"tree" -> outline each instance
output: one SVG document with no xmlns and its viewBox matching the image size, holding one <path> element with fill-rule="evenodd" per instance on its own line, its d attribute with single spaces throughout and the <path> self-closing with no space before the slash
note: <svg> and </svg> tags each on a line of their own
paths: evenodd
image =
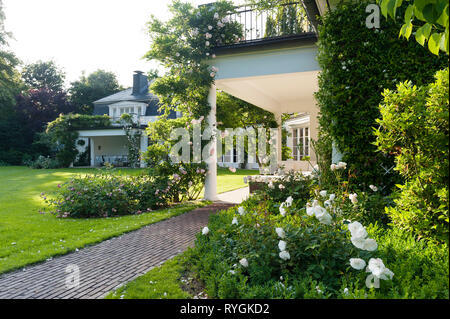
<svg viewBox="0 0 450 319">
<path fill-rule="evenodd" d="M 8 39 L 11 35 L 5 31 L 3 22 L 5 17 L 2 7 L 2 1 L 0 0 L 0 163 L 21 164 L 24 150 L 20 149 L 22 138 L 22 128 L 17 119 L 17 115 L 14 109 L 15 101 L 15 97 L 23 88 L 19 73 L 17 69 L 19 61 L 16 57 L 8 48 Z"/>
<path fill-rule="evenodd" d="M 22 73 L 22 77 L 25 83 L 32 89 L 46 89 L 56 91 L 62 91 L 64 86 L 65 74 L 53 61 L 39 61 L 25 66 Z"/>
<path fill-rule="evenodd" d="M 101 70 L 97 70 L 86 77 L 83 73 L 78 81 L 72 82 L 69 91 L 71 104 L 73 104 L 77 113 L 86 114 L 91 114 L 93 110 L 93 102 L 104 97 L 118 92 L 123 89 L 119 84 L 114 73 Z"/>
<path fill-rule="evenodd" d="M 428 49 L 434 54 L 439 55 L 439 50 L 444 51 L 448 56 L 449 52 L 449 4 L 448 0 L 406 0 L 409 4 L 404 15 L 404 23 L 400 30 L 400 36 L 409 39 L 415 26 L 416 27 L 415 38 L 417 42 L 424 46 L 426 41 L 428 42 Z M 397 16 L 397 9 L 402 6 L 403 1 L 399 0 L 379 0 L 382 13 L 386 18 L 390 17 L 395 20 Z"/>
<path fill-rule="evenodd" d="M 17 105 L 16 107 L 20 122 L 25 130 L 25 144 L 31 146 L 35 138 L 35 134 L 38 133 L 43 132 L 48 123 L 53 121 L 61 114 L 67 114 L 75 111 L 72 105 L 68 100 L 67 94 L 64 92 L 57 92 L 44 88 L 39 89 L 32 89 L 26 94 L 21 94 L 17 96 Z"/>
</svg>

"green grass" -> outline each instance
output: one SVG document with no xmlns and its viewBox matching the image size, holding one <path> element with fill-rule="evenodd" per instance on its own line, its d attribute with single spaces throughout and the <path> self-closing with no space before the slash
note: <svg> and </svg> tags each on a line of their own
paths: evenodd
<svg viewBox="0 0 450 319">
<path fill-rule="evenodd" d="M 181 288 L 180 281 L 183 268 L 180 262 L 184 255 L 182 254 L 171 259 L 159 266 L 154 268 L 145 274 L 110 293 L 104 298 L 109 299 L 185 299 L 192 298 L 192 296 Z"/>
<path fill-rule="evenodd" d="M 40 196 L 41 192 L 50 193 L 54 192 L 59 183 L 63 183 L 76 174 L 85 174 L 94 173 L 97 169 L 84 168 L 41 170 L 35 170 L 25 167 L 0 167 L 0 273 L 19 268 L 31 263 L 42 261 L 53 256 L 67 253 L 74 250 L 121 234 L 183 213 L 205 204 L 197 202 L 184 204 L 175 208 L 136 215 L 97 219 L 60 219 L 50 214 L 40 214 L 39 211 L 45 206 Z M 257 171 L 240 171 L 233 173 L 221 168 L 218 172 L 218 191 L 222 192 L 244 187 L 243 176 L 255 173 Z M 125 169 L 113 172 L 117 174 L 140 174 L 144 169 Z"/>
</svg>

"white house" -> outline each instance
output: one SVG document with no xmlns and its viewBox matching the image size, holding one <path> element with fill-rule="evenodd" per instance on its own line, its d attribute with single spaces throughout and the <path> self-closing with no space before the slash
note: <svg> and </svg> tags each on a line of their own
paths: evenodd
<svg viewBox="0 0 450 319">
<path fill-rule="evenodd" d="M 135 124 L 137 124 L 136 129 L 145 133 L 141 135 L 140 148 L 142 152 L 146 150 L 148 145 L 148 138 L 144 131 L 148 123 L 156 121 L 159 114 L 158 110 L 159 106 L 159 102 L 158 98 L 149 92 L 149 84 L 147 76 L 139 71 L 135 71 L 133 78 L 133 87 L 127 89 L 103 98 L 94 102 L 94 108 L 93 115 L 110 115 L 112 122 L 112 127 L 82 130 L 78 131 L 80 139 L 87 141 L 83 147 L 78 146 L 79 152 L 88 147 L 90 150 L 90 166 L 101 166 L 107 162 L 117 166 L 125 166 L 129 165 L 128 156 L 127 137 L 122 125 L 117 122 L 122 114 L 126 113 L 131 115 Z M 176 118 L 180 115 L 176 112 L 172 112 L 168 118 Z M 145 162 L 141 162 L 141 167 L 145 166 Z"/>
<path fill-rule="evenodd" d="M 278 163 L 288 169 L 297 169 L 310 170 L 317 160 L 310 143 L 311 139 L 317 139 L 318 131 L 318 116 L 319 110 L 314 95 L 318 90 L 318 76 L 320 69 L 317 60 L 317 17 L 329 9 L 329 4 L 337 1 L 306 0 L 284 4 L 295 10 L 306 10 L 306 16 L 297 15 L 299 28 L 289 32 L 282 28 L 267 33 L 267 18 L 277 10 L 260 11 L 251 6 L 242 6 L 230 14 L 230 18 L 243 24 L 244 38 L 240 42 L 215 48 L 216 59 L 211 60 L 211 65 L 217 68 L 215 83 L 211 86 L 208 99 L 211 106 L 211 111 L 208 117 L 209 125 L 214 128 L 216 124 L 216 90 L 219 89 L 273 113 L 279 124 L 277 141 L 278 153 Z M 292 150 L 292 160 L 282 161 L 281 120 L 283 114 L 302 114 L 288 121 L 285 126 L 291 134 L 287 141 Z M 211 200 L 217 199 L 216 164 L 213 160 L 209 162 L 205 185 L 205 198 Z M 310 159 L 310 163 L 304 160 L 307 155 Z M 215 148 L 215 142 L 210 147 Z"/>
</svg>

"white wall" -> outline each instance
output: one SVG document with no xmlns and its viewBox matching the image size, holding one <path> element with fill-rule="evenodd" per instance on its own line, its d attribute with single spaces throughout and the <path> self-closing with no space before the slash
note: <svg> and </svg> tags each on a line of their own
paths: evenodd
<svg viewBox="0 0 450 319">
<path fill-rule="evenodd" d="M 128 155 L 128 150 L 126 136 L 114 136 L 112 137 L 93 137 L 94 141 L 94 156 L 109 155 Z M 100 146 L 100 151 L 99 149 Z"/>
</svg>

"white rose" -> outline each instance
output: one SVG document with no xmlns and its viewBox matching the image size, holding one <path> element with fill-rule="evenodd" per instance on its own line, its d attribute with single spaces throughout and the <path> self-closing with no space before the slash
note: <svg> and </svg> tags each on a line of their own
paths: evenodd
<svg viewBox="0 0 450 319">
<path fill-rule="evenodd" d="M 245 214 L 246 213 L 245 209 L 241 206 L 238 208 L 238 212 L 241 216 Z"/>
<path fill-rule="evenodd" d="M 219 18 L 219 14 L 217 13 L 215 13 L 214 16 L 215 19 L 218 19 Z"/>
<path fill-rule="evenodd" d="M 364 249 L 365 241 L 366 241 L 365 238 L 353 237 L 351 237 L 351 241 L 353 245 L 359 249 Z"/>
<path fill-rule="evenodd" d="M 380 258 L 371 258 L 369 261 L 367 269 L 377 278 L 381 278 L 380 277 L 384 272 L 386 268 L 383 262 Z"/>
<path fill-rule="evenodd" d="M 313 216 L 314 214 L 314 207 L 307 206 L 306 208 L 306 212 L 308 216 Z"/>
<path fill-rule="evenodd" d="M 283 228 L 279 227 L 278 226 L 275 230 L 277 234 L 280 238 L 285 238 L 285 230 L 284 232 Z"/>
<path fill-rule="evenodd" d="M 337 165 L 335 164 L 331 164 L 330 167 L 331 171 L 334 171 L 338 169 Z"/>
<path fill-rule="evenodd" d="M 286 203 L 282 203 L 279 208 L 280 214 L 284 217 L 286 213 L 286 211 L 284 207 L 284 204 Z"/>
<path fill-rule="evenodd" d="M 287 243 L 285 241 L 281 240 L 280 240 L 278 244 L 278 247 L 280 251 L 285 251 L 286 249 L 286 247 Z"/>
<path fill-rule="evenodd" d="M 285 204 L 286 202 L 286 207 L 290 207 L 292 204 L 293 200 L 292 196 L 290 196 L 286 199 Z"/>
<path fill-rule="evenodd" d="M 377 192 L 378 190 L 378 188 L 377 187 L 373 185 L 369 185 L 369 187 L 372 191 Z"/>
<path fill-rule="evenodd" d="M 243 267 L 248 267 L 249 264 L 247 259 L 246 258 L 242 258 L 239 262 Z"/>
<path fill-rule="evenodd" d="M 365 239 L 367 236 L 368 235 L 366 230 L 362 224 L 356 221 L 349 224 L 348 223 L 348 228 L 353 238 L 358 238 Z"/>
<path fill-rule="evenodd" d="M 323 190 L 319 192 L 320 196 L 325 197 L 327 196 L 327 191 L 325 190 Z"/>
<path fill-rule="evenodd" d="M 329 225 L 332 223 L 332 218 L 330 214 L 326 213 L 317 218 L 320 222 L 324 224 Z"/>
<path fill-rule="evenodd" d="M 367 238 L 369 239 L 366 239 L 363 245 L 363 247 L 362 249 L 369 251 L 374 251 L 376 250 L 378 246 L 376 241 L 373 239 Z"/>
<path fill-rule="evenodd" d="M 208 30 L 212 30 L 213 28 L 210 24 L 208 27 Z"/>
<path fill-rule="evenodd" d="M 350 263 L 351 267 L 357 270 L 361 270 L 365 268 L 366 264 L 366 263 L 363 259 L 357 258 L 350 258 Z"/>
<path fill-rule="evenodd" d="M 335 194 L 330 194 L 329 200 L 332 201 L 336 198 Z"/>
<path fill-rule="evenodd" d="M 279 257 L 284 260 L 286 260 L 290 259 L 290 255 L 288 251 L 284 250 L 285 251 L 281 251 L 279 254 Z"/>
<path fill-rule="evenodd" d="M 349 194 L 349 198 L 353 204 L 354 204 L 358 203 L 357 196 L 357 194 L 355 193 L 351 194 Z"/>
<path fill-rule="evenodd" d="M 234 217 L 232 221 L 232 225 L 238 225 L 238 221 L 236 217 Z"/>
<path fill-rule="evenodd" d="M 207 235 L 209 232 L 209 228 L 205 226 L 202 230 L 202 234 L 205 235 Z"/>
<path fill-rule="evenodd" d="M 348 164 L 344 162 L 340 162 L 337 164 L 337 168 L 340 169 L 346 169 L 347 165 Z"/>
</svg>

